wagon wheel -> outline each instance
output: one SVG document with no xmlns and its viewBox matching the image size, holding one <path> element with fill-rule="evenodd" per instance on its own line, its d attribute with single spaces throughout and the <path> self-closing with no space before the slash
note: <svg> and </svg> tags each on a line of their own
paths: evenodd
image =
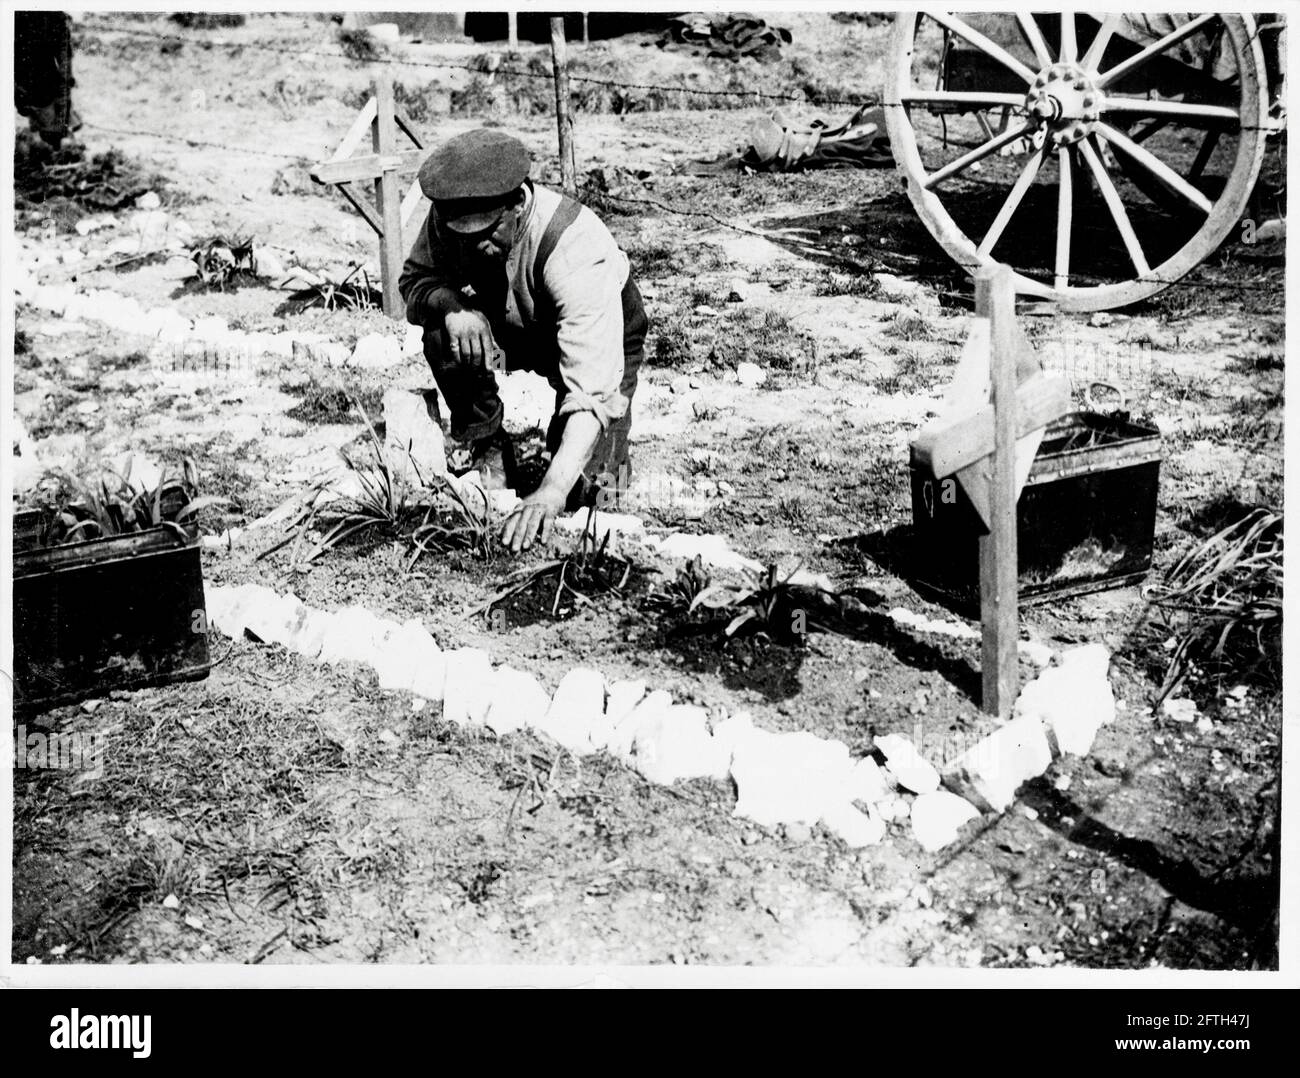
<svg viewBox="0 0 1300 1078">
<path fill-rule="evenodd" d="M 1018 291 L 1054 301 L 1064 310 L 1087 311 L 1123 306 L 1149 297 L 1185 275 L 1213 252 L 1235 226 L 1250 196 L 1264 154 L 1267 95 L 1262 89 L 1263 57 L 1252 17 L 1210 13 L 1175 19 L 1155 34 L 1140 31 L 1121 14 L 1087 17 L 905 13 L 897 16 L 886 83 L 886 116 L 892 148 L 914 207 L 931 234 L 958 263 L 972 270 L 1002 260 L 1013 266 Z"/>
</svg>

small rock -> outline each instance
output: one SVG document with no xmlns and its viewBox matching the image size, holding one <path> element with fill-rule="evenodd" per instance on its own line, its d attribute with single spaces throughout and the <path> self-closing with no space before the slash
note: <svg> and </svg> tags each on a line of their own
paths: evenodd
<svg viewBox="0 0 1300 1078">
<path fill-rule="evenodd" d="M 752 388 L 762 385 L 767 381 L 767 373 L 755 363 L 748 361 L 744 361 L 737 365 L 736 372 L 737 380 L 741 385 Z"/>
<path fill-rule="evenodd" d="M 937 790 L 918 796 L 911 808 L 911 818 L 914 836 L 926 851 L 935 852 L 955 840 L 961 827 L 966 823 L 979 817 L 979 812 L 974 805 L 962 798 L 945 790 Z"/>
<path fill-rule="evenodd" d="M 799 844 L 805 843 L 811 840 L 812 833 L 811 827 L 806 824 L 800 823 L 791 823 L 785 825 L 784 830 L 785 836 L 788 841 Z"/>
<path fill-rule="evenodd" d="M 752 830 L 745 830 L 741 836 L 741 843 L 746 846 L 751 846 L 760 841 L 761 837 L 759 832 Z"/>
<path fill-rule="evenodd" d="M 138 209 L 145 210 L 155 210 L 160 208 L 161 204 L 161 200 L 158 194 L 153 191 L 149 191 L 138 197 L 135 201 L 135 205 Z"/>
<path fill-rule="evenodd" d="M 747 283 L 738 278 L 733 278 L 729 283 L 729 289 L 727 297 L 727 302 L 744 302 L 748 300 L 749 296 L 749 289 Z"/>
<path fill-rule="evenodd" d="M 189 927 L 196 930 L 202 930 L 204 926 L 204 922 L 199 918 L 192 915 L 184 917 L 184 923 Z"/>
<path fill-rule="evenodd" d="M 388 369 L 399 365 L 402 360 L 401 342 L 395 337 L 386 334 L 370 333 L 358 339 L 349 361 L 351 366 L 370 369 Z"/>
<path fill-rule="evenodd" d="M 1089 326 L 1096 328 L 1105 328 L 1111 326 L 1114 321 L 1114 317 L 1107 312 L 1100 311 L 1093 314 L 1089 320 Z"/>
<path fill-rule="evenodd" d="M 886 757 L 886 767 L 902 787 L 918 794 L 927 794 L 939 788 L 939 775 L 935 767 L 923 758 L 909 739 L 897 734 L 891 734 L 876 738 L 875 745 Z"/>
<path fill-rule="evenodd" d="M 708 305 L 699 305 L 694 308 L 694 313 L 698 315 L 709 317 L 716 317 L 720 314 L 716 309 Z"/>
<path fill-rule="evenodd" d="M 1174 721 L 1182 723 L 1189 723 L 1194 722 L 1198 715 L 1196 703 L 1189 698 L 1167 698 L 1163 701 L 1162 710 L 1164 715 Z"/>
<path fill-rule="evenodd" d="M 178 909 L 180 905 L 178 897 L 174 893 L 170 893 L 162 900 L 162 906 L 167 909 Z"/>
<path fill-rule="evenodd" d="M 671 392 L 675 395 L 686 395 L 691 391 L 692 385 L 692 379 L 685 375 L 680 375 L 672 379 L 670 386 Z"/>
</svg>

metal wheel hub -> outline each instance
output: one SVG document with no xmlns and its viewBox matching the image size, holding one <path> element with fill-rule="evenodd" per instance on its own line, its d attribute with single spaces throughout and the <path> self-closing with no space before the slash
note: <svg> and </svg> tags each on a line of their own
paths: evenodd
<svg viewBox="0 0 1300 1078">
<path fill-rule="evenodd" d="M 1096 85 L 1094 76 L 1076 63 L 1059 63 L 1039 72 L 1026 96 L 1026 107 L 1055 147 L 1066 146 L 1079 142 L 1091 134 L 1100 118 L 1104 94 Z"/>
</svg>

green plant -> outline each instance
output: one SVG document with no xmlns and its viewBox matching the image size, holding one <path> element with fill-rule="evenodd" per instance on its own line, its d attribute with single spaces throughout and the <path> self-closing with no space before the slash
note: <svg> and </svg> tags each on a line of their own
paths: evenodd
<svg viewBox="0 0 1300 1078">
<path fill-rule="evenodd" d="M 88 482 L 59 469 L 47 472 L 38 485 L 37 497 L 41 518 L 38 540 L 41 546 L 53 546 L 139 532 L 158 527 L 169 527 L 185 534 L 184 530 L 204 508 L 234 505 L 229 499 L 217 496 L 198 496 L 198 467 L 187 457 L 180 477 L 161 476 L 156 486 L 138 490 L 113 469 L 104 469 L 96 482 Z"/>
<path fill-rule="evenodd" d="M 1185 680 L 1194 664 L 1208 664 L 1242 678 L 1259 674 L 1265 681 L 1280 684 L 1282 626 L 1283 514 L 1260 507 L 1221 529 L 1183 556 L 1161 583 L 1149 587 L 1147 597 L 1174 624 L 1176 642 L 1159 695 L 1162 701 Z"/>
<path fill-rule="evenodd" d="M 302 310 L 318 306 L 326 310 L 346 309 L 353 310 L 367 310 L 378 308 L 380 294 L 371 284 L 364 268 L 358 262 L 343 279 L 337 282 L 325 281 L 293 293 L 292 300 Z M 352 280 L 359 270 L 362 276 L 359 282 Z"/>
<path fill-rule="evenodd" d="M 703 566 L 702 558 L 698 555 L 678 569 L 673 579 L 651 593 L 647 598 L 647 604 L 652 608 L 667 613 L 689 613 L 695 608 L 697 598 L 711 587 L 711 577 Z"/>
<path fill-rule="evenodd" d="M 507 577 L 496 593 L 473 610 L 471 614 L 489 611 L 498 604 L 543 583 L 549 588 L 549 576 L 556 578 L 550 611 L 552 617 L 558 617 L 561 603 L 566 596 L 571 596 L 578 605 L 590 605 L 595 594 L 613 594 L 621 596 L 632 574 L 632 563 L 607 553 L 610 532 L 598 544 L 596 510 L 592 506 L 577 547 L 567 556 L 550 560 L 537 567 L 526 567 Z"/>
<path fill-rule="evenodd" d="M 788 635 L 789 627 L 777 616 L 788 608 L 786 603 L 791 581 L 801 566 L 797 567 L 782 580 L 775 564 L 769 566 L 764 575 L 749 574 L 745 582 L 739 585 L 714 585 L 707 587 L 695 596 L 688 609 L 688 614 L 699 608 L 734 615 L 724 629 L 724 635 L 731 637 L 741 628 L 754 622 L 756 630 L 772 636 Z"/>
<path fill-rule="evenodd" d="M 191 256 L 197 267 L 199 283 L 206 289 L 225 290 L 228 285 L 237 284 L 241 276 L 256 277 L 256 266 L 253 239 L 249 237 L 232 239 L 221 235 L 214 235 L 205 240 L 191 251 Z"/>
</svg>

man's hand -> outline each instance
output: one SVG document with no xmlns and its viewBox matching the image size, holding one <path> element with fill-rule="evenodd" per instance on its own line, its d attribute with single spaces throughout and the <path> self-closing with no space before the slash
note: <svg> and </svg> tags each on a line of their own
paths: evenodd
<svg viewBox="0 0 1300 1078">
<path fill-rule="evenodd" d="M 555 517 L 564 507 L 567 495 L 545 484 L 524 500 L 505 522 L 500 535 L 501 542 L 514 554 L 530 549 L 535 540 L 543 542 L 549 537 Z"/>
<path fill-rule="evenodd" d="M 445 315 L 444 326 L 450 350 L 457 362 L 481 365 L 494 356 L 498 348 L 492 333 L 489 321 L 485 315 L 476 310 L 465 308 L 457 311 L 450 311 Z"/>
</svg>

